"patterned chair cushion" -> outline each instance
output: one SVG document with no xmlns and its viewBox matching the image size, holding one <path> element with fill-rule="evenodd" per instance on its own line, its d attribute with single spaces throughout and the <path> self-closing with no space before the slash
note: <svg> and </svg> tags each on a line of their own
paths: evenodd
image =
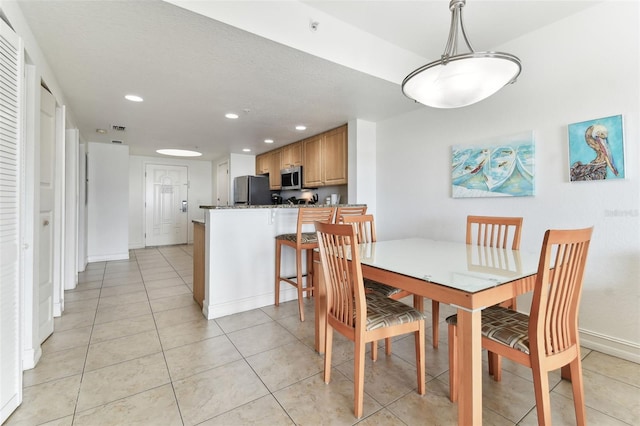
<svg viewBox="0 0 640 426">
<path fill-rule="evenodd" d="M 302 244 L 314 243 L 318 243 L 317 234 L 314 232 L 310 232 L 308 233 L 301 233 Z M 297 233 L 290 234 L 283 234 L 276 236 L 276 239 L 286 240 L 295 243 L 297 240 Z"/>
<path fill-rule="evenodd" d="M 366 293 L 367 311 L 366 329 L 369 331 L 384 327 L 403 324 L 425 319 L 424 315 L 410 306 L 398 301 L 389 298 L 378 293 Z"/>
<path fill-rule="evenodd" d="M 492 306 L 482 311 L 482 335 L 487 338 L 519 350 L 527 354 L 530 354 L 528 332 L 529 316 L 500 306 Z M 453 325 L 457 325 L 457 315 L 452 315 L 446 319 L 447 323 Z"/>
<path fill-rule="evenodd" d="M 401 292 L 403 290 L 374 281 L 368 279 L 364 279 L 364 286 L 366 291 L 375 292 L 383 295 L 387 297 L 390 297 Z"/>
</svg>

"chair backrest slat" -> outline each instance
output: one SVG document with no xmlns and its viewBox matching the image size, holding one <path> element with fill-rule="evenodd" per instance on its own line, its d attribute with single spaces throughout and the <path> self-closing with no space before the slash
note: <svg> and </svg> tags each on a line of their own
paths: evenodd
<svg viewBox="0 0 640 426">
<path fill-rule="evenodd" d="M 303 227 L 305 225 L 312 225 L 317 222 L 326 223 L 332 223 L 335 213 L 336 207 L 300 207 L 298 213 L 297 227 L 298 241 L 301 241 L 300 235 L 304 232 Z"/>
<path fill-rule="evenodd" d="M 366 306 L 361 267 L 358 250 L 353 250 L 348 241 L 355 241 L 356 237 L 353 226 L 345 224 L 336 224 L 316 223 L 320 254 L 322 262 L 326 292 L 327 314 L 349 327 L 355 329 L 364 326 L 366 319 Z M 356 312 L 362 313 L 356 316 Z"/>
<path fill-rule="evenodd" d="M 509 242 L 511 239 L 511 249 L 518 250 L 520 245 L 521 232 L 523 219 L 522 217 L 502 217 L 480 216 L 467 216 L 466 241 L 467 244 L 500 248 L 504 249 L 509 247 Z"/>
<path fill-rule="evenodd" d="M 354 228 L 357 237 L 357 241 L 359 244 L 376 242 L 376 233 L 375 228 L 374 219 L 373 215 L 364 215 L 352 216 L 344 216 L 342 221 L 346 224 L 351 224 Z"/>
<path fill-rule="evenodd" d="M 545 234 L 532 302 L 529 327 L 531 349 L 547 356 L 562 352 L 578 343 L 578 314 L 587 255 L 593 228 L 575 230 L 548 230 Z"/>
<path fill-rule="evenodd" d="M 343 223 L 344 217 L 351 216 L 355 216 L 364 215 L 367 210 L 367 205 L 363 206 L 345 206 L 337 208 L 334 223 Z"/>
</svg>

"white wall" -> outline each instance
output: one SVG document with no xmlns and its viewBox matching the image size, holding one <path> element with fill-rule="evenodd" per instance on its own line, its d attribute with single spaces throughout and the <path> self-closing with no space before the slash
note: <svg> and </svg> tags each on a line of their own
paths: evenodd
<svg viewBox="0 0 640 426">
<path fill-rule="evenodd" d="M 145 179 L 144 175 L 147 164 L 168 164 L 188 167 L 189 188 L 188 193 L 188 242 L 193 243 L 193 232 L 192 219 L 204 220 L 204 212 L 199 205 L 212 205 L 212 163 L 208 161 L 138 156 L 129 156 L 129 249 L 141 248 L 145 246 L 145 212 L 144 208 L 145 198 Z"/>
<path fill-rule="evenodd" d="M 128 259 L 128 217 L 129 193 L 128 170 L 129 147 L 125 145 L 118 145 L 90 142 L 88 146 L 88 238 L 87 249 L 89 262 Z"/>
<path fill-rule="evenodd" d="M 574 16 L 538 30 L 497 49 L 515 54 L 523 61 L 523 71 L 518 82 L 485 101 L 462 109 L 438 110 L 427 108 L 377 123 L 377 228 L 379 240 L 417 235 L 437 239 L 463 241 L 465 232 L 464 223 L 468 214 L 518 216 L 525 217 L 521 249 L 539 252 L 545 229 L 595 226 L 587 267 L 581 307 L 580 325 L 583 345 L 640 362 L 639 270 L 640 260 L 640 228 L 638 167 L 639 103 L 640 95 L 639 38 L 639 2 L 604 2 Z M 533 130 L 536 149 L 536 192 L 535 197 L 451 199 L 450 150 L 452 145 L 485 141 L 489 138 Z M 569 182 L 567 124 L 621 113 L 624 119 L 626 154 L 626 179 L 613 181 Z M 526 310 L 530 299 L 524 297 L 518 306 Z"/>
<path fill-rule="evenodd" d="M 375 172 L 376 166 L 376 123 L 359 119 L 348 122 L 348 203 L 368 204 L 368 209 L 367 213 L 376 215 L 376 191 L 377 181 Z"/>
</svg>

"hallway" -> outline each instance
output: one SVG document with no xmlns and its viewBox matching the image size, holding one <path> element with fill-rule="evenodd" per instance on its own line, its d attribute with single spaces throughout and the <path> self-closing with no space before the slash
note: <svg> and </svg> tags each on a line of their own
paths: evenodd
<svg viewBox="0 0 640 426">
<path fill-rule="evenodd" d="M 299 323 L 296 301 L 207 321 L 192 297 L 192 246 L 173 246 L 132 250 L 130 260 L 89 264 L 76 289 L 65 293 L 65 314 L 55 320 L 55 332 L 43 345 L 43 354 L 37 368 L 25 372 L 23 404 L 9 419 L 6 425 L 132 425 L 349 424 L 358 423 L 352 413 L 353 345 L 336 334 L 334 346 L 334 369 L 330 385 L 322 383 L 323 358 L 313 351 L 313 303 L 306 298 L 307 322 Z M 442 333 L 439 351 L 432 348 L 429 326 L 426 331 L 427 393 L 423 398 L 415 393 L 413 337 L 405 335 L 394 343 L 392 356 L 386 357 L 383 350 L 376 364 L 367 359 L 363 424 L 403 425 L 456 424 L 457 406 L 448 401 L 448 369 L 446 332 Z M 640 417 L 640 373 L 639 365 L 583 348 L 583 364 L 588 421 L 595 425 L 635 425 Z M 502 383 L 496 383 L 484 372 L 484 424 L 500 425 L 536 425 L 533 388 L 530 371 L 505 361 Z M 558 372 L 550 375 L 554 425 L 574 425 L 570 383 L 560 381 Z M 442 319 L 452 309 L 443 305 Z"/>
</svg>

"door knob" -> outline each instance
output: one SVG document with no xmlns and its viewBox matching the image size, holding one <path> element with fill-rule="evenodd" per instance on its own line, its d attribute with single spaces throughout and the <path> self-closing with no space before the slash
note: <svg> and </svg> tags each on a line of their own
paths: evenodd
<svg viewBox="0 0 640 426">
<path fill-rule="evenodd" d="M 43 225 L 44 226 L 48 226 L 49 224 L 49 220 L 44 220 Z"/>
</svg>

